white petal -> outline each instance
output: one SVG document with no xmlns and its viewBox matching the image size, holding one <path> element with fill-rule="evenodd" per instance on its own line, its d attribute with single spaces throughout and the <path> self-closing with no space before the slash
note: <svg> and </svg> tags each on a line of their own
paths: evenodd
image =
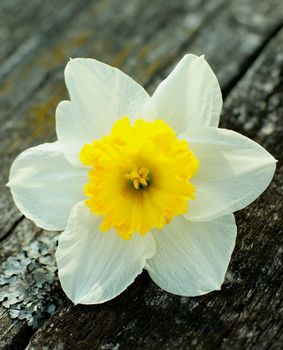
<svg viewBox="0 0 283 350">
<path fill-rule="evenodd" d="M 159 117 L 169 123 L 177 133 L 181 133 L 191 127 L 208 126 L 218 126 L 220 114 L 222 107 L 222 97 L 220 88 L 217 79 L 215 75 L 206 61 L 203 56 L 199 57 L 194 55 L 186 55 L 177 65 L 172 72 L 158 87 L 152 97 L 153 104 L 154 103 Z"/>
<path fill-rule="evenodd" d="M 102 63 L 93 59 L 78 58 L 70 60 L 65 69 L 65 78 L 72 104 L 64 102 L 58 106 L 56 113 L 56 127 L 58 139 L 70 161 L 78 163 L 78 155 L 83 145 L 101 137 L 109 133 L 115 121 L 124 116 L 128 116 L 132 121 L 141 118 L 144 110 L 148 110 L 148 106 L 150 99 L 146 91 L 136 82 L 118 69 Z M 149 117 L 153 118 L 154 114 Z M 76 140 L 74 144 L 72 140 Z"/>
<path fill-rule="evenodd" d="M 88 175 L 86 169 L 81 169 L 73 167 L 66 159 L 60 149 L 58 142 L 53 143 L 48 143 L 27 149 L 16 158 L 11 167 L 9 183 L 7 184 L 10 188 L 15 202 L 20 211 L 28 218 L 34 221 L 40 227 L 50 230 L 61 230 L 65 229 L 70 211 L 74 205 L 85 198 L 83 191 L 84 184 L 88 181 Z"/>
<path fill-rule="evenodd" d="M 84 118 L 79 119 L 80 113 L 72 102 L 68 101 L 61 101 L 58 105 L 56 111 L 56 128 L 57 136 L 59 140 L 61 149 L 68 160 L 74 165 L 80 167 L 84 167 L 79 158 L 79 153 L 82 148 L 83 144 L 89 143 L 95 139 L 95 131 L 93 127 L 88 126 Z"/>
<path fill-rule="evenodd" d="M 235 243 L 237 229 L 233 215 L 228 215 L 209 222 L 190 222 L 182 216 L 176 217 L 171 224 L 167 225 L 161 230 L 155 230 L 153 234 L 156 242 L 156 253 L 152 259 L 148 260 L 146 267 L 153 281 L 163 289 L 174 294 L 186 296 L 195 296 L 204 294 L 221 288 Z"/>
<path fill-rule="evenodd" d="M 263 148 L 255 142 L 235 132 L 229 130 L 214 128 L 195 128 L 187 131 L 185 135 L 180 135 L 181 138 L 184 137 L 189 141 L 190 147 L 199 160 L 199 168 L 196 174 L 191 180 L 194 184 L 196 188 L 196 195 L 194 200 L 190 201 L 189 206 L 189 211 L 186 215 L 189 220 L 200 221 L 212 220 L 217 217 L 225 215 L 244 208 L 257 198 L 266 188 L 272 179 L 275 169 L 276 160 Z"/>
<path fill-rule="evenodd" d="M 137 275 L 141 273 L 147 259 L 153 256 L 155 252 L 155 241 L 150 233 L 142 237 L 136 233 L 130 240 L 122 240 L 115 231 L 111 230 L 104 233 L 100 232 L 99 228 L 101 220 L 95 215 L 91 214 L 89 210 L 84 203 L 80 203 L 72 210 L 67 227 L 60 237 L 56 255 L 59 276 L 62 287 L 66 294 L 74 303 L 91 304 L 101 303 L 113 298 L 122 292 L 133 282 Z"/>
</svg>

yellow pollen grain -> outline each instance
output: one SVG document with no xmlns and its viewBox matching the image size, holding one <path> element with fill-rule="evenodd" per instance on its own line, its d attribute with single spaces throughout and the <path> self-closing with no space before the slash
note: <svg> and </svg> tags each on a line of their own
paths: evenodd
<svg viewBox="0 0 283 350">
<path fill-rule="evenodd" d="M 138 171 L 134 170 L 129 173 L 125 174 L 124 177 L 129 180 L 133 185 L 136 190 L 137 188 L 137 190 L 142 188 L 148 186 L 148 180 L 149 170 L 145 168 L 142 168 Z"/>
</svg>

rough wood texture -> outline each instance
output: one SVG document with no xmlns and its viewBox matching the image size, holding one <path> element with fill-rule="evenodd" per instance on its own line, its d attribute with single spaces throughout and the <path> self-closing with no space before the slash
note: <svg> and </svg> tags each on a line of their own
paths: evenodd
<svg viewBox="0 0 283 350">
<path fill-rule="evenodd" d="M 0 179 L 0 185 L 5 184 L 11 162 L 23 149 L 42 142 L 54 139 L 54 111 L 58 101 L 67 97 L 62 78 L 64 65 L 70 56 L 86 56 L 93 57 L 120 67 L 151 91 L 184 52 L 205 53 L 219 77 L 222 88 L 226 91 L 233 82 L 243 73 L 255 54 L 282 24 L 283 3 L 279 0 L 272 0 L 267 7 L 264 0 L 243 2 L 239 11 L 237 0 L 231 1 L 218 0 L 212 1 L 195 1 L 190 5 L 181 0 L 169 2 L 167 6 L 162 6 L 162 1 L 156 1 L 153 6 L 149 0 L 142 2 L 136 0 L 130 1 L 120 10 L 120 0 L 110 0 L 102 2 L 93 3 L 68 22 L 67 28 L 60 30 L 60 35 L 51 37 L 47 43 L 22 62 L 0 86 L 0 121 L 3 121 L 0 132 L 1 145 L 0 152 L 3 173 Z M 21 217 L 14 205 L 8 189 L 0 191 L 0 208 L 3 214 L 0 218 L 0 238 L 12 231 L 15 223 Z M 113 31 L 116 36 L 113 44 L 112 35 Z M 247 18 L 251 19 L 247 26 Z M 9 133 L 9 138 L 5 137 Z"/>
<path fill-rule="evenodd" d="M 279 161 L 277 172 L 272 184 L 262 197 L 249 207 L 236 215 L 239 229 L 237 244 L 227 276 L 221 292 L 215 292 L 205 296 L 196 298 L 181 298 L 162 291 L 151 282 L 145 273 L 122 295 L 112 302 L 94 307 L 74 306 L 67 301 L 57 314 L 40 330 L 36 333 L 28 349 L 37 350 L 45 346 L 49 348 L 80 349 L 91 347 L 93 349 L 125 349 L 129 348 L 142 349 L 162 348 L 169 349 L 282 349 L 283 332 L 282 305 L 282 222 L 283 203 L 282 198 L 283 170 L 282 166 L 283 128 L 282 120 L 283 100 L 283 58 L 282 54 L 283 44 L 283 31 L 281 31 L 259 57 L 246 75 L 234 89 L 225 104 L 222 124 L 247 134 L 260 142 L 276 156 Z"/>
<path fill-rule="evenodd" d="M 225 103 L 222 125 L 238 131 L 258 141 L 279 159 L 282 159 L 283 65 L 282 46 L 283 3 L 279 0 L 224 1 L 167 1 L 165 7 L 163 1 L 129 1 L 109 0 L 94 2 L 69 1 L 67 6 L 60 1 L 42 4 L 35 0 L 29 2 L 30 13 L 26 10 L 16 20 L 12 17 L 21 2 L 15 0 L 8 5 L 0 2 L 0 8 L 6 8 L 6 22 L 12 23 L 14 43 L 3 39 L 4 47 L 0 54 L 0 82 L 0 122 L 1 185 L 6 182 L 11 162 L 18 153 L 29 146 L 54 139 L 54 110 L 57 103 L 66 96 L 63 80 L 63 67 L 69 56 L 91 56 L 120 67 L 152 91 L 184 52 L 204 53 L 216 72 L 226 95 L 232 90 Z M 146 273 L 142 274 L 128 290 L 115 300 L 104 305 L 89 307 L 73 307 L 61 292 L 54 270 L 54 252 L 57 236 L 36 228 L 17 211 L 6 188 L 0 189 L 0 237 L 1 241 L 0 262 L 0 285 L 5 282 L 0 291 L 0 349 L 24 349 L 35 330 L 64 302 L 57 312 L 36 334 L 31 342 L 30 349 L 123 349 L 127 348 L 210 349 L 222 348 L 237 349 L 279 349 L 282 342 L 282 286 L 280 276 L 282 249 L 279 245 L 282 240 L 282 167 L 279 162 L 276 178 L 268 191 L 252 206 L 237 215 L 239 234 L 237 244 L 222 292 L 198 298 L 179 298 L 163 292 L 150 281 Z M 17 45 L 20 41 L 37 43 L 27 49 L 23 57 Z M 16 57 L 14 66 L 7 66 L 9 56 Z M 47 27 L 40 22 L 43 16 L 50 21 Z M 7 26 L 1 22 L 0 37 Z M 34 23 L 30 22 L 31 15 L 36 17 Z M 18 26 L 25 22 L 22 32 Z M 39 36 L 36 29 L 42 30 Z M 20 294 L 26 295 L 23 301 Z"/>
<path fill-rule="evenodd" d="M 30 0 L 23 6 L 22 0 L 11 0 L 13 1 L 0 2 L 0 38 L 1 42 L 0 51 L 0 81 L 4 78 L 25 59 L 43 45 L 64 26 L 67 21 L 75 15 L 78 10 L 83 8 L 88 0 L 75 0 L 66 3 L 64 0 L 54 0 L 43 2 L 39 0 Z"/>
<path fill-rule="evenodd" d="M 100 3 L 91 3 L 89 7 L 68 23 L 68 29 L 62 32 L 60 36 L 50 39 L 46 46 L 39 48 L 38 52 L 14 71 L 12 76 L 3 82 L 0 109 L 0 121 L 3 120 L 3 125 L 0 131 L 1 147 L 1 155 L 4 173 L 0 180 L 1 185 L 5 183 L 10 163 L 20 151 L 35 144 L 54 138 L 54 110 L 59 101 L 66 98 L 66 92 L 62 77 L 64 66 L 70 56 L 90 56 L 124 68 L 135 77 L 140 73 L 142 77 L 141 84 L 152 78 L 159 63 L 156 57 L 146 49 L 143 43 L 147 41 L 148 34 L 145 28 L 153 33 L 157 31 L 161 33 L 163 28 L 164 19 L 178 17 L 186 11 L 186 6 L 181 1 L 173 2 L 162 10 L 160 15 L 156 18 L 155 14 L 161 7 L 161 3 L 156 2 L 156 8 L 151 11 L 141 11 L 141 1 L 131 0 L 119 13 L 120 1 L 113 0 Z M 13 229 L 15 221 L 20 220 L 20 213 L 16 210 L 8 190 L 0 192 L 0 206 L 5 214 L 0 217 L 0 237 L 6 235 Z M 194 6 L 188 11 L 198 14 L 199 21 L 197 28 L 201 27 L 208 14 L 212 14 L 222 0 L 216 0 L 213 7 L 209 1 Z M 139 67 L 139 61 L 149 55 L 146 67 Z M 158 56 L 167 60 L 168 51 Z M 112 33 L 116 33 L 116 41 L 112 41 Z M 166 32 L 160 40 L 168 39 Z M 135 59 L 129 55 L 135 51 Z M 146 1 L 144 5 L 149 5 L 151 1 Z M 131 17 L 131 21 L 124 20 Z M 10 134 L 9 138 L 4 136 Z M 94 16 L 97 20 L 93 21 Z"/>
</svg>

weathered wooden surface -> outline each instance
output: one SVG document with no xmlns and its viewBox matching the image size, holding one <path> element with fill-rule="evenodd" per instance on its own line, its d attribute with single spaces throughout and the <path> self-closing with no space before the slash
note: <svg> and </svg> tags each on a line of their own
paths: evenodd
<svg viewBox="0 0 283 350">
<path fill-rule="evenodd" d="M 88 56 L 97 58 L 120 67 L 152 91 L 184 52 L 204 53 L 216 72 L 227 96 L 221 125 L 238 131 L 260 142 L 282 162 L 283 110 L 283 34 L 281 28 L 283 24 L 283 4 L 280 0 L 262 1 L 167 1 L 124 1 L 114 0 L 84 3 L 81 8 L 76 1 L 68 2 L 68 10 L 61 1 L 42 6 L 35 0 L 30 3 L 32 13 L 38 13 L 38 20 L 32 25 L 29 15 L 21 14 L 23 20 L 13 22 L 13 6 L 19 6 L 17 1 L 11 2 L 6 21 L 13 24 L 16 40 L 39 40 L 11 69 L 6 64 L 8 56 L 18 57 L 18 44 L 5 44 L 7 48 L 0 52 L 0 82 L 0 119 L 1 185 L 6 182 L 11 161 L 21 151 L 29 146 L 54 139 L 54 107 L 66 94 L 63 79 L 63 67 L 70 56 Z M 0 284 L 5 284 L 0 292 L 0 299 L 8 293 L 11 298 L 4 298 L 0 311 L 0 349 L 24 349 L 35 331 L 29 349 L 123 349 L 127 348 L 210 349 L 279 349 L 282 344 L 282 238 L 282 166 L 279 162 L 275 179 L 264 195 L 251 206 L 237 214 L 239 233 L 236 247 L 222 291 L 198 298 L 179 298 L 162 291 L 150 281 L 146 273 L 142 274 L 128 290 L 115 300 L 103 305 L 86 307 L 72 305 L 61 292 L 55 272 L 54 250 L 56 243 L 56 235 L 36 228 L 17 211 L 6 188 L 1 187 L 0 198 L 1 213 L 0 226 L 1 247 L 0 258 Z M 42 16 L 47 16 L 50 22 L 48 27 L 41 26 L 42 35 L 36 34 Z M 29 23 L 22 32 L 18 28 L 22 22 Z M 22 287 L 27 298 L 21 300 Z M 51 30 L 53 23 L 57 25 L 58 31 Z"/>
</svg>

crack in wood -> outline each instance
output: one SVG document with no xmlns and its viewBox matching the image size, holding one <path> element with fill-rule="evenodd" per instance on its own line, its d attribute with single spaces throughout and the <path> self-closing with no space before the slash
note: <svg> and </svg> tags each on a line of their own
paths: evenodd
<svg viewBox="0 0 283 350">
<path fill-rule="evenodd" d="M 225 99 L 229 94 L 236 86 L 239 81 L 241 80 L 248 70 L 272 39 L 280 32 L 283 27 L 283 22 L 282 22 L 275 27 L 262 43 L 243 63 L 240 69 L 238 74 L 226 85 L 224 89 L 222 89 L 223 98 L 225 101 Z"/>
<path fill-rule="evenodd" d="M 247 271 L 242 258 L 249 259 L 244 245 L 238 245 L 237 251 L 233 256 L 233 262 L 230 271 L 231 278 L 224 283 L 222 300 L 220 295 L 212 294 L 200 300 L 196 298 L 188 299 L 177 298 L 166 294 L 153 285 L 146 274 L 142 275 L 126 293 L 109 304 L 96 307 L 74 307 L 67 301 L 59 312 L 36 334 L 30 345 L 30 349 L 42 349 L 42 345 L 50 347 L 50 340 L 55 341 L 54 346 L 60 346 L 55 342 L 61 337 L 63 349 L 74 348 L 66 338 L 70 332 L 70 328 L 63 322 L 69 322 L 73 328 L 72 320 L 76 319 L 77 325 L 88 328 L 80 334 L 86 338 L 79 338 L 75 345 L 79 348 L 85 347 L 86 342 L 97 338 L 97 348 L 101 349 L 106 346 L 123 346 L 123 337 L 128 337 L 130 342 L 134 339 L 135 346 L 146 349 L 147 341 L 151 341 L 156 346 L 170 346 L 180 349 L 189 346 L 193 348 L 209 348 L 205 339 L 201 339 L 203 332 L 203 323 L 207 322 L 206 335 L 222 348 L 232 348 L 231 340 L 240 341 L 240 336 L 233 328 L 234 318 L 246 316 L 246 303 L 250 307 L 259 307 L 261 302 L 257 295 L 261 283 L 267 283 L 270 279 L 268 272 L 277 267 L 272 264 L 267 268 L 267 276 L 257 284 L 255 279 L 257 275 L 261 276 L 261 270 L 260 265 L 251 260 L 256 267 L 251 266 L 252 271 Z M 201 24 L 190 23 L 190 31 L 189 38 L 186 37 L 186 12 L 182 13 L 181 2 L 177 4 L 177 8 L 172 7 L 176 15 L 175 19 L 171 19 L 166 26 L 166 14 L 160 23 L 151 24 L 152 17 L 142 16 L 141 22 L 137 22 L 137 32 L 129 24 L 124 31 L 119 31 L 120 21 L 123 17 L 122 12 L 118 20 L 107 29 L 104 28 L 105 22 L 100 22 L 101 31 L 90 35 L 81 47 L 77 48 L 75 52 L 88 55 L 101 54 L 101 59 L 107 60 L 116 53 L 120 53 L 119 45 L 110 48 L 102 45 L 111 31 L 117 33 L 115 43 L 120 41 L 123 47 L 126 39 L 131 42 L 127 55 L 119 56 L 118 64 L 135 76 L 142 77 L 142 83 L 152 90 L 157 82 L 171 67 L 181 53 L 201 47 L 207 47 L 209 52 L 208 59 L 215 63 L 216 72 L 220 72 L 220 77 L 226 75 L 225 66 L 222 74 L 222 66 L 229 63 L 225 57 L 219 59 L 220 53 L 216 46 L 210 50 L 210 43 L 209 31 L 221 34 L 221 26 L 217 26 L 218 21 L 225 19 L 231 12 L 230 3 L 234 3 L 240 8 L 237 1 L 229 3 L 224 0 L 225 6 L 217 6 L 205 16 L 201 17 Z M 245 111 L 238 116 L 237 108 L 241 108 L 242 104 L 247 105 L 247 99 L 240 94 L 241 90 L 249 92 L 253 85 L 249 86 L 245 83 L 242 88 L 242 81 L 247 82 L 250 69 L 256 80 L 254 68 L 261 57 L 266 57 L 270 44 L 276 40 L 282 26 L 277 19 L 273 22 L 268 19 L 265 24 L 267 28 L 266 33 L 260 35 L 260 39 L 249 51 L 237 52 L 233 62 L 237 67 L 236 71 L 232 68 L 228 78 L 222 78 L 226 100 L 223 123 L 246 133 L 250 133 L 245 127 L 249 114 Z M 26 136 L 21 136 L 20 124 L 18 114 L 28 124 L 29 107 L 31 103 L 26 99 L 38 95 L 48 99 L 54 92 L 54 87 L 59 86 L 58 77 L 64 60 L 62 60 L 49 70 L 45 67 L 41 73 L 36 67 L 32 67 L 37 74 L 42 74 L 40 78 L 32 88 L 25 91 L 20 100 L 16 100 L 13 110 L 3 113 L 7 125 L 11 125 L 13 129 L 4 127 L 4 135 L 12 133 L 9 143 L 15 142 L 14 135 L 21 139 L 4 162 L 6 166 L 20 149 L 30 146 L 31 142 Z M 249 222 L 252 230 L 256 223 L 265 223 L 253 217 L 253 207 L 259 215 L 265 208 L 258 203 L 237 216 L 241 227 L 238 241 L 248 243 L 246 236 L 250 236 L 249 227 L 244 223 Z M 26 325 L 15 322 L 13 326 L 15 331 L 26 341 L 21 345 L 13 340 L 9 334 L 3 344 L 4 348 L 22 349 L 26 345 L 31 334 L 30 329 Z M 263 251 L 272 252 L 272 241 L 267 232 L 277 234 L 276 222 L 275 218 L 272 222 L 272 232 L 269 226 L 270 222 L 262 225 L 261 230 L 264 234 L 263 239 L 271 241 L 260 249 L 262 261 L 268 261 L 268 256 Z M 17 66 L 17 72 L 13 72 L 13 79 L 19 80 L 21 76 L 18 72 L 31 65 L 28 60 L 32 62 L 40 53 L 47 54 L 45 48 L 39 46 L 32 52 Z M 282 75 L 278 82 L 272 82 L 272 88 L 267 95 L 261 89 L 258 93 L 261 99 L 272 99 L 274 95 L 281 92 L 282 81 Z M 148 70 L 137 68 L 136 62 L 138 55 L 142 51 L 140 47 L 141 43 L 146 37 L 149 42 L 142 55 L 142 61 L 147 62 Z M 176 312 L 176 323 L 171 330 L 168 320 L 162 331 L 158 323 L 163 319 Z M 249 23 L 244 36 L 240 39 L 248 45 L 250 40 L 245 38 L 250 32 L 257 33 L 257 27 Z M 89 23 L 91 15 L 85 16 L 83 10 L 67 23 L 79 22 L 81 18 L 85 18 L 85 23 Z M 253 129 L 253 136 L 258 138 L 263 123 L 261 118 L 257 116 L 257 127 Z M 242 336 L 248 347 L 254 346 L 248 340 L 248 332 L 252 324 L 243 329 Z M 143 37 L 140 33 L 143 25 L 142 20 L 147 20 L 148 30 Z M 279 188 L 281 179 L 278 175 L 274 186 L 268 191 L 274 191 Z M 244 301 L 238 301 L 232 288 L 238 288 L 237 293 L 242 293 Z M 127 306 L 128 299 L 134 303 L 137 309 L 136 313 Z M 261 139 L 275 150 L 274 141 L 266 141 L 264 134 Z M 51 322 L 55 322 L 61 331 L 59 337 Z M 15 227 L 16 231 L 26 220 L 21 218 Z M 280 190 L 277 196 L 272 197 L 275 203 L 280 203 Z M 248 287 L 251 293 L 246 298 L 243 288 Z M 241 29 L 242 16 L 241 21 L 237 20 L 232 23 Z M 226 321 L 218 315 L 225 314 L 231 318 Z M 171 331 L 172 336 L 171 343 L 165 344 Z M 9 318 L 6 314 L 4 325 L 10 325 Z M 177 33 L 171 35 L 176 25 L 181 35 Z M 268 208 L 269 212 L 275 215 L 278 210 Z M 119 326 L 115 328 L 115 320 L 122 320 Z M 154 36 L 150 38 L 149 34 L 152 29 L 156 31 Z M 268 60 L 270 67 L 275 67 L 275 62 Z M 283 287 L 273 282 L 275 290 Z M 272 122 L 274 126 L 278 124 L 278 116 Z M 93 322 L 99 325 L 97 330 L 93 330 Z M 184 330 L 183 339 L 179 332 L 182 326 Z M 268 195 L 262 199 L 264 203 L 268 203 Z M 264 2 L 253 1 L 258 7 Z M 135 334 L 135 329 L 141 329 L 140 335 Z M 277 141 L 280 130 L 273 136 Z M 232 42 L 233 36 L 227 34 L 227 38 Z M 1 141 L 4 149 L 8 149 L 6 143 Z M 273 105 L 273 111 L 278 111 L 278 106 Z M 201 313 L 207 306 L 207 315 Z M 166 48 L 161 45 L 168 39 Z M 273 3 L 273 11 L 279 12 Z M 109 15 L 105 15 L 105 19 L 111 18 L 110 11 Z M 43 137 L 54 137 L 46 133 Z M 60 34 L 65 38 L 67 31 Z M 196 12 L 195 22 L 200 14 Z M 8 234 L 1 241 L 6 242 Z M 162 3 L 156 2 L 157 9 Z M 250 241 L 253 242 L 255 236 L 251 236 Z M 41 140 L 39 136 L 33 142 Z M 10 225 L 8 232 L 13 232 Z M 131 15 L 137 12 L 130 10 Z M 142 14 L 142 6 L 138 10 Z M 50 40 L 51 49 L 54 44 Z M 124 309 L 119 303 L 126 305 Z M 245 285 L 245 280 L 251 282 Z M 95 51 L 91 48 L 95 44 Z M 275 282 L 278 277 L 274 275 Z M 76 327 L 75 332 L 80 330 Z M 217 338 L 214 333 L 219 334 Z M 217 304 L 222 301 L 222 305 Z"/>
<path fill-rule="evenodd" d="M 20 216 L 20 218 L 16 220 L 13 224 L 1 238 L 0 236 L 0 243 L 6 239 L 9 235 L 13 233 L 16 228 L 19 224 L 25 217 L 24 216 Z"/>
</svg>

